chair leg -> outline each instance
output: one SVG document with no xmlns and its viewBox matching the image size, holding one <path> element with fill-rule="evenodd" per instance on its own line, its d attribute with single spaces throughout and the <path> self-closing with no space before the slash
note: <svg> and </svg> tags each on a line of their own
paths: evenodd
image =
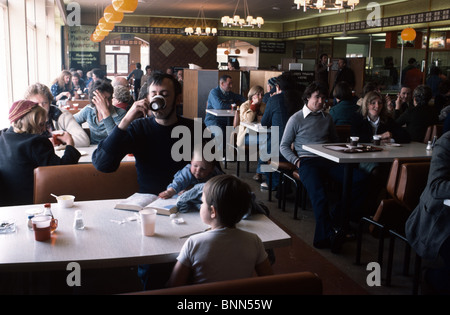
<svg viewBox="0 0 450 315">
<path fill-rule="evenodd" d="M 272 201 L 272 173 L 274 172 L 269 172 L 269 176 L 268 191 L 268 201 Z"/>
<path fill-rule="evenodd" d="M 404 256 L 403 275 L 408 276 L 409 272 L 410 258 L 411 252 L 411 248 L 408 244 L 406 240 L 406 239 L 404 240 L 406 244 L 404 255 Z"/>
<path fill-rule="evenodd" d="M 360 265 L 361 263 L 361 252 L 362 242 L 363 226 L 364 222 L 361 218 L 359 225 L 358 224 L 357 236 L 356 234 L 357 238 L 356 254 L 355 263 L 356 265 Z"/>
<path fill-rule="evenodd" d="M 381 268 L 383 262 L 384 242 L 385 227 L 377 222 L 370 219 L 371 218 L 363 217 L 360 221 L 357 232 L 357 242 L 356 255 L 355 264 L 360 265 L 361 263 L 361 254 L 362 242 L 362 238 L 364 223 L 367 222 L 374 225 L 374 226 L 380 230 L 380 236 L 378 248 L 378 264 L 379 262 Z"/>
<path fill-rule="evenodd" d="M 413 289 L 412 294 L 417 296 L 420 283 L 421 273 L 421 262 L 422 260 L 420 256 L 416 254 L 415 257 L 414 273 L 413 284 Z"/>
<path fill-rule="evenodd" d="M 281 209 L 281 204 L 283 196 L 284 184 L 284 172 L 280 172 L 278 188 L 278 208 Z"/>
<path fill-rule="evenodd" d="M 295 185 L 295 195 L 294 212 L 294 218 L 295 220 L 298 219 L 298 210 L 301 193 L 301 183 L 299 183 L 296 181 L 294 181 Z"/>
<path fill-rule="evenodd" d="M 394 250 L 395 242 L 395 238 L 391 233 L 390 238 L 389 249 L 387 266 L 386 281 L 386 286 L 390 286 L 391 285 L 392 271 L 393 262 Z"/>
</svg>

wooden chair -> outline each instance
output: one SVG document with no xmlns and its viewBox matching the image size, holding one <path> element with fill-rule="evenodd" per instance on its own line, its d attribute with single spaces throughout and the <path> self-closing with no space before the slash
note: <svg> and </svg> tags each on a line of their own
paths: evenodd
<svg viewBox="0 0 450 315">
<path fill-rule="evenodd" d="M 395 242 L 396 239 L 400 239 L 405 243 L 405 247 L 403 271 L 403 275 L 408 275 L 408 271 L 410 262 L 410 258 L 411 248 L 405 236 L 404 230 L 404 226 L 410 214 L 416 207 L 419 203 L 421 194 L 425 188 L 427 181 L 430 165 L 430 161 L 425 162 L 405 163 L 401 166 L 401 170 L 397 192 L 396 196 L 398 201 L 407 212 L 400 220 L 401 229 L 389 229 L 390 242 L 387 268 L 386 285 L 391 285 L 391 279 Z M 420 268 L 421 260 L 420 256 L 416 255 L 415 262 L 415 266 L 413 286 L 413 294 L 417 294 L 419 282 Z"/>
<path fill-rule="evenodd" d="M 382 200 L 376 212 L 373 217 L 365 217 L 361 218 L 357 233 L 356 264 L 360 264 L 362 241 L 362 236 L 364 225 L 369 222 L 369 230 L 372 235 L 379 238 L 378 255 L 378 262 L 381 266 L 383 262 L 384 244 L 384 239 L 390 229 L 392 229 L 395 222 L 400 222 L 403 217 L 409 213 L 409 212 L 400 201 L 398 198 L 398 190 L 400 183 L 400 177 L 402 169 L 402 165 L 406 163 L 414 163 L 429 162 L 430 158 L 407 158 L 403 159 L 395 159 L 392 163 L 390 173 L 388 179 L 386 188 L 390 198 Z M 396 227 L 402 225 L 397 223 Z M 406 189 L 403 185 L 401 189 Z"/>
<path fill-rule="evenodd" d="M 424 143 L 428 143 L 428 141 L 433 141 L 433 140 L 434 137 L 438 138 L 442 135 L 443 129 L 443 125 L 441 124 L 437 124 L 429 126 L 428 126 L 424 139 Z"/>
<path fill-rule="evenodd" d="M 134 162 L 122 162 L 117 171 L 110 173 L 104 173 L 96 170 L 93 164 L 85 164 L 63 165 L 38 167 L 34 171 L 34 203 L 39 204 L 51 202 L 55 202 L 55 198 L 50 195 L 52 193 L 56 195 L 60 195 L 67 194 L 74 195 L 77 201 L 126 198 L 136 192 L 138 192 L 137 172 Z"/>
<path fill-rule="evenodd" d="M 237 132 L 233 132 L 230 139 L 230 143 L 227 143 L 227 147 L 230 147 L 233 151 L 236 157 L 236 176 L 239 177 L 240 173 L 240 162 L 239 157 L 238 159 L 240 153 L 239 149 L 240 149 L 237 145 L 237 137 L 238 133 Z M 250 164 L 249 157 L 249 146 L 244 144 L 246 168 L 247 174 L 249 171 Z M 237 109 L 234 116 L 233 125 L 234 128 L 238 128 L 240 124 L 240 113 L 239 109 Z M 224 166 L 225 170 L 227 168 L 227 164 L 226 153 L 225 155 Z"/>
<path fill-rule="evenodd" d="M 294 273 L 280 274 L 268 276 L 255 277 L 235 280 L 220 281 L 216 282 L 183 286 L 129 293 L 126 295 L 219 295 L 309 295 L 323 295 L 323 290 L 322 281 L 317 274 L 310 272 L 296 272 Z"/>
</svg>

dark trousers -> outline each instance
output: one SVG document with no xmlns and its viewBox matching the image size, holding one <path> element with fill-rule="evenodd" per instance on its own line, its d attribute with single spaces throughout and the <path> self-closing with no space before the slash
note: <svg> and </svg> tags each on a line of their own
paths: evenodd
<svg viewBox="0 0 450 315">
<path fill-rule="evenodd" d="M 450 236 L 441 246 L 439 253 L 443 261 L 443 266 L 439 268 L 433 269 L 428 270 L 425 276 L 428 283 L 432 286 L 434 290 L 436 290 L 438 294 L 450 294 Z"/>
<path fill-rule="evenodd" d="M 330 179 L 338 183 L 343 183 L 344 175 L 344 165 L 336 163 L 320 157 L 312 157 L 310 158 L 301 158 L 299 173 L 301 181 L 308 193 L 313 208 L 316 224 L 313 244 L 318 244 L 329 239 L 334 234 L 334 229 L 340 227 L 342 211 L 348 209 L 342 209 L 341 202 L 334 204 L 330 212 L 329 193 L 326 189 L 326 184 Z M 360 215 L 362 203 L 366 195 L 366 185 L 367 175 L 356 167 L 353 171 L 352 196 L 352 203 L 350 215 L 351 219 L 356 220 Z"/>
</svg>

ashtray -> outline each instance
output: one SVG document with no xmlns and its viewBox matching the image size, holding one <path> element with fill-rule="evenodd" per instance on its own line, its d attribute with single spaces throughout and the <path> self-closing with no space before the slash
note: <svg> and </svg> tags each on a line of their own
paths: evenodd
<svg viewBox="0 0 450 315">
<path fill-rule="evenodd" d="M 15 224 L 14 220 L 0 220 L 0 234 L 6 234 L 15 232 Z"/>
</svg>

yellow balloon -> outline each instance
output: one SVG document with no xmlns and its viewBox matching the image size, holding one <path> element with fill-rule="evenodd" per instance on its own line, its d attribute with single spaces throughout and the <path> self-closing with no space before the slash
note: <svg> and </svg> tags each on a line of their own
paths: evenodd
<svg viewBox="0 0 450 315">
<path fill-rule="evenodd" d="M 107 23 L 121 23 L 123 19 L 124 15 L 123 12 L 119 12 L 114 9 L 113 5 L 109 5 L 105 8 L 104 13 L 104 17 Z"/>
<path fill-rule="evenodd" d="M 114 8 L 117 12 L 130 13 L 134 12 L 136 9 L 138 4 L 138 0 L 112 0 L 112 4 Z"/>
<path fill-rule="evenodd" d="M 416 37 L 416 31 L 412 28 L 407 28 L 403 30 L 401 34 L 401 38 L 405 41 L 413 41 Z"/>
</svg>

